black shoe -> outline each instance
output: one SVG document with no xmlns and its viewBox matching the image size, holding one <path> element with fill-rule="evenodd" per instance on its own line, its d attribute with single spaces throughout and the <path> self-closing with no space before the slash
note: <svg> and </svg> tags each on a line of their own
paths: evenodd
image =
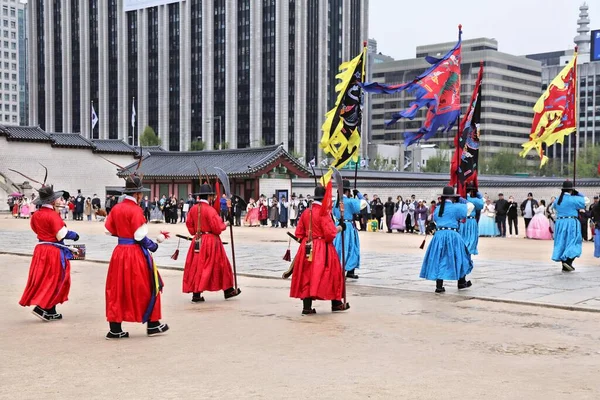
<svg viewBox="0 0 600 400">
<path fill-rule="evenodd" d="M 58 313 L 54 313 L 56 314 L 47 314 L 48 321 L 52 321 L 61 320 L 63 318 L 62 314 Z"/>
<path fill-rule="evenodd" d="M 472 286 L 472 285 L 471 281 L 467 281 L 463 283 L 458 283 L 458 285 L 457 285 L 459 290 L 468 288 Z"/>
<path fill-rule="evenodd" d="M 227 299 L 238 296 L 241 292 L 242 291 L 238 288 L 237 290 L 233 288 L 229 289 L 230 290 L 225 291 L 224 295 L 225 299 Z"/>
<path fill-rule="evenodd" d="M 442 288 L 437 288 L 435 289 L 435 293 L 445 293 L 445 287 L 440 287 Z"/>
<path fill-rule="evenodd" d="M 337 305 L 332 305 L 332 312 L 340 312 L 348 310 L 350 308 L 350 304 L 348 303 L 341 303 Z"/>
<path fill-rule="evenodd" d="M 169 326 L 166 324 L 163 324 L 150 328 L 147 329 L 147 335 L 151 337 L 154 336 L 165 334 L 169 330 Z"/>
<path fill-rule="evenodd" d="M 359 277 L 359 276 L 352 272 L 348 272 L 346 275 L 347 278 L 356 279 L 360 278 Z"/>
<path fill-rule="evenodd" d="M 316 310 L 313 308 L 311 309 L 305 309 L 307 310 L 303 309 L 302 311 L 302 315 L 307 315 L 316 314 Z"/>
<path fill-rule="evenodd" d="M 106 334 L 105 339 L 108 340 L 114 340 L 118 339 L 129 338 L 129 333 L 127 332 L 122 331 L 117 333 L 112 333 L 114 332 L 110 331 Z"/>
<path fill-rule="evenodd" d="M 571 265 L 569 264 L 565 261 L 563 261 L 562 264 L 562 271 L 565 272 L 571 272 L 575 270 L 575 268 Z"/>
<path fill-rule="evenodd" d="M 198 296 L 200 297 L 193 296 L 191 300 L 192 303 L 197 303 L 204 302 L 205 300 L 203 296 Z"/>
<path fill-rule="evenodd" d="M 37 306 L 32 310 L 32 314 L 33 314 L 42 320 L 42 321 L 47 322 L 51 321 L 49 314 L 43 309 L 41 307 Z M 61 317 L 62 319 L 62 314 Z"/>
</svg>

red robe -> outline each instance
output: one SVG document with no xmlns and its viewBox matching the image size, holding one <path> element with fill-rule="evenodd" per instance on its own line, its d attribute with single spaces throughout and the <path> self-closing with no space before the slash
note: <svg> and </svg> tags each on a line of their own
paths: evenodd
<svg viewBox="0 0 600 400">
<path fill-rule="evenodd" d="M 202 205 L 200 215 L 201 244 L 199 253 L 194 252 L 195 239 L 191 242 L 186 259 L 183 277 L 183 292 L 188 293 L 225 290 L 233 287 L 233 275 L 232 268 L 219 235 L 227 228 L 214 208 L 205 201 L 201 200 Z M 198 230 L 198 215 L 199 205 L 195 204 L 190 210 L 186 218 L 186 225 L 190 235 L 196 237 Z"/>
<path fill-rule="evenodd" d="M 140 245 L 136 244 L 118 244 L 113 251 L 108 270 L 105 290 L 107 322 L 143 322 L 143 316 L 152 298 L 152 288 L 153 282 L 145 256 Z M 127 239 L 134 239 L 134 234 L 136 230 L 146 224 L 142 208 L 135 202 L 127 198 L 112 208 L 105 222 L 105 228 L 114 236 Z M 161 317 L 161 297 L 158 293 L 149 321 L 158 321 Z"/>
<path fill-rule="evenodd" d="M 70 263 L 68 259 L 64 259 L 65 264 L 64 269 L 61 260 L 61 251 L 57 246 L 46 244 L 40 244 L 35 247 L 31 262 L 27 284 L 19 304 L 23 306 L 36 305 L 44 309 L 49 309 L 56 305 L 67 301 L 71 283 L 70 272 Z M 30 221 L 30 226 L 37 236 L 38 240 L 48 242 L 58 242 L 56 235 L 66 225 L 60 216 L 53 208 L 41 207 L 39 211 L 33 214 Z"/>
<path fill-rule="evenodd" d="M 311 263 L 306 257 L 306 245 L 309 229 L 311 212 L 305 211 L 301 216 L 295 231 L 295 236 L 301 239 L 301 244 L 295 258 L 290 293 L 290 297 L 299 299 L 310 298 L 318 300 L 341 300 L 344 283 L 344 276 L 338 255 L 333 245 L 333 241 L 337 233 L 336 227 L 330 215 L 321 215 L 321 203 L 314 202 L 312 208 L 313 217 L 312 221 L 313 249 L 313 259 Z"/>
</svg>

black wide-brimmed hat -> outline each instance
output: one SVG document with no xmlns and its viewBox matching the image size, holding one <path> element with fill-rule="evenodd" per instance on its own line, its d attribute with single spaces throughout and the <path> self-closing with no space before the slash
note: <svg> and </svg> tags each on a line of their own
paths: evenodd
<svg viewBox="0 0 600 400">
<path fill-rule="evenodd" d="M 214 195 L 215 193 L 211 185 L 207 183 L 203 183 L 200 187 L 200 191 L 198 193 L 194 193 L 194 196 L 207 195 Z"/>
<path fill-rule="evenodd" d="M 567 180 L 563 182 L 561 190 L 563 191 L 574 190 L 574 185 L 572 181 Z"/>
<path fill-rule="evenodd" d="M 345 179 L 343 181 L 343 189 L 346 190 L 350 190 L 351 188 L 351 184 L 349 180 Z"/>
<path fill-rule="evenodd" d="M 301 193 L 298 198 L 300 199 L 304 199 L 303 195 Z"/>
<path fill-rule="evenodd" d="M 126 186 L 120 191 L 124 194 L 129 194 L 145 192 L 150 192 L 150 189 L 143 187 L 143 183 L 141 177 L 137 175 L 131 175 L 126 178 Z"/>
<path fill-rule="evenodd" d="M 447 197 L 459 197 L 459 195 L 455 193 L 454 188 L 451 186 L 447 186 L 443 188 L 443 192 L 438 196 Z"/>
<path fill-rule="evenodd" d="M 313 199 L 318 201 L 323 200 L 326 190 L 323 186 L 319 186 L 315 188 L 314 193 Z"/>
<path fill-rule="evenodd" d="M 53 191 L 53 185 L 46 185 L 38 190 L 39 196 L 32 202 L 37 205 L 51 204 L 59 198 L 63 197 L 64 193 L 63 191 Z"/>
<path fill-rule="evenodd" d="M 296 198 L 296 194 L 294 193 L 292 193 L 291 198 Z"/>
</svg>

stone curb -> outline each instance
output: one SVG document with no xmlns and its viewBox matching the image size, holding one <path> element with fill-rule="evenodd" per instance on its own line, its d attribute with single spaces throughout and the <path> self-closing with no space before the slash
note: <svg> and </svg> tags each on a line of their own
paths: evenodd
<svg viewBox="0 0 600 400">
<path fill-rule="evenodd" d="M 472 296 L 446 293 L 442 296 L 451 296 L 460 298 L 464 300 L 477 300 L 498 303 L 513 304 L 526 306 L 556 309 L 572 311 L 596 313 L 600 313 L 600 309 L 582 306 L 573 306 L 549 303 L 495 298 L 480 296 Z M 357 288 L 365 288 L 391 290 L 400 292 L 404 291 L 414 293 L 428 293 L 421 290 L 407 289 L 402 289 L 390 287 L 369 285 L 360 284 Z M 282 278 L 249 273 L 238 273 L 238 276 L 261 279 L 282 280 Z M 31 254 L 15 252 L 0 251 L 0 255 L 9 255 L 27 257 L 31 257 Z M 166 266 L 156 265 L 159 269 L 179 271 L 183 271 L 183 267 Z M 109 264 L 109 261 L 88 259 L 82 261 L 104 264 Z"/>
</svg>

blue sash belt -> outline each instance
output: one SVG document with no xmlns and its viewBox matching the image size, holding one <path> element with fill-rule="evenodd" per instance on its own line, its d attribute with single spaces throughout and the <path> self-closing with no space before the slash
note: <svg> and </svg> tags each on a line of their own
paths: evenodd
<svg viewBox="0 0 600 400">
<path fill-rule="evenodd" d="M 63 240 L 60 241 L 55 243 L 49 242 L 43 240 L 39 240 L 39 242 L 44 242 L 41 244 L 46 245 L 51 245 L 59 249 L 60 251 L 60 258 L 63 271 L 63 273 L 66 268 L 66 260 L 70 260 L 73 259 L 73 255 L 72 251 L 68 248 L 65 245 Z"/>
<path fill-rule="evenodd" d="M 133 245 L 137 244 L 143 252 L 146 262 L 150 276 L 151 288 L 151 295 L 150 301 L 144 313 L 142 323 L 145 323 L 149 321 L 151 315 L 156 302 L 156 299 L 163 287 L 163 283 L 161 278 L 156 274 L 158 277 L 158 282 L 156 282 L 154 270 L 155 266 L 151 255 L 149 251 L 145 248 L 138 242 L 133 239 L 129 238 L 124 238 L 118 237 L 118 245 Z"/>
</svg>

